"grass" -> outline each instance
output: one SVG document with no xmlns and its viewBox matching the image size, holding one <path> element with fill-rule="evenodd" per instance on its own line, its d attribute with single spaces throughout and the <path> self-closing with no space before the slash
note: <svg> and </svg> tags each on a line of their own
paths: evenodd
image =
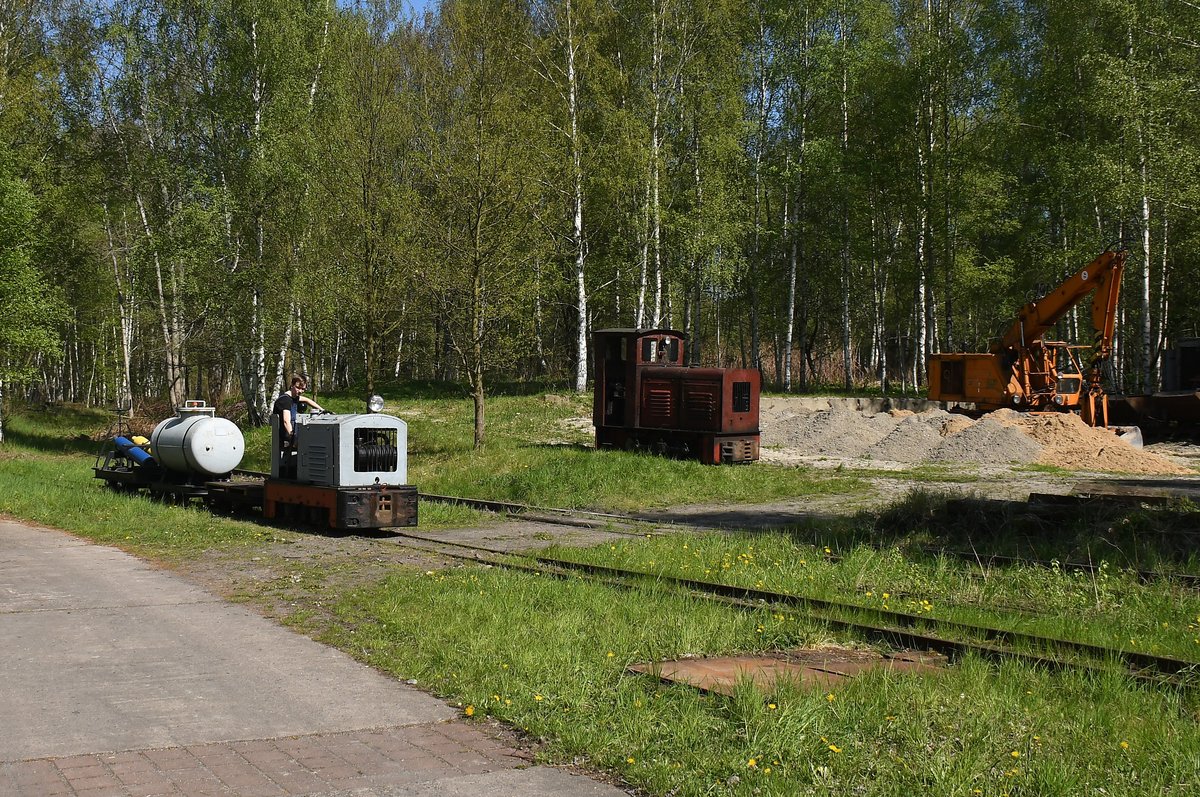
<svg viewBox="0 0 1200 797">
<path fill-rule="evenodd" d="M 666 536 L 584 550 L 569 548 L 552 550 L 556 557 L 670 577 L 701 580 L 822 599 L 869 609 L 884 609 L 933 619 L 981 625 L 1200 662 L 1200 595 L 1163 580 L 1142 586 L 1133 575 L 1104 568 L 1098 573 L 1019 566 L 979 569 L 975 564 L 947 557 L 909 557 L 899 549 L 860 545 L 844 550 L 801 542 L 780 534 L 724 534 L 690 537 Z"/>
<path fill-rule="evenodd" d="M 831 638 L 824 628 L 770 612 L 740 612 L 668 593 L 615 591 L 592 583 L 548 580 L 509 572 L 466 568 L 417 576 L 398 574 L 372 590 L 348 595 L 338 606 L 345 625 L 328 638 L 377 666 L 418 683 L 455 702 L 476 719 L 493 716 L 543 742 L 539 757 L 547 762 L 581 760 L 621 776 L 653 794 L 1071 795 L 1086 792 L 1137 795 L 1188 794 L 1200 778 L 1200 732 L 1188 694 L 1145 688 L 1114 675 L 1051 674 L 1021 665 L 992 666 L 970 659 L 936 677 L 871 673 L 831 692 L 782 684 L 769 695 L 744 682 L 733 697 L 712 696 L 625 672 L 627 664 L 688 655 L 819 644 Z"/>
<path fill-rule="evenodd" d="M 249 600 L 296 603 L 288 623 L 459 704 L 475 721 L 491 716 L 528 733 L 544 762 L 584 762 L 657 795 L 960 795 L 1193 794 L 1200 783 L 1200 712 L 1194 691 L 1141 686 L 1118 674 L 1054 674 L 1027 666 L 966 660 L 935 677 L 874 672 L 829 692 L 783 683 L 767 694 L 744 682 L 733 697 L 710 696 L 626 672 L 627 664 L 676 657 L 833 644 L 865 645 L 792 613 L 733 610 L 660 589 L 617 590 L 577 580 L 554 580 L 473 565 L 429 573 L 406 567 L 382 568 L 380 578 L 356 579 L 352 566 L 297 562 Z M 782 590 L 944 616 L 982 618 L 1071 636 L 1200 658 L 1200 610 L 1196 596 L 1164 582 L 1141 584 L 1122 571 L 1123 563 L 1152 562 L 1187 569 L 1197 564 L 1171 532 L 1196 525 L 1196 507 L 1136 508 L 1049 521 L 997 504 L 952 505 L 930 493 L 917 493 L 880 515 L 804 524 L 772 533 L 658 537 L 569 553 L 572 557 Z M 861 475 L 764 466 L 712 468 L 622 452 L 590 452 L 586 400 L 572 395 L 499 396 L 489 400 L 488 445 L 472 450 L 470 403 L 451 390 L 408 390 L 389 395 L 387 410 L 409 422 L 410 480 L 424 490 L 550 505 L 629 510 L 686 503 L 759 502 L 800 495 L 850 495 L 863 484 Z M 109 492 L 91 478 L 92 453 L 110 421 L 103 413 L 63 408 L 22 412 L 11 418 L 0 454 L 0 512 L 59 527 L 162 560 L 190 560 L 217 549 L 235 564 L 268 543 L 296 536 L 292 532 Z M 1096 577 L 1073 570 L 975 566 L 921 552 L 923 545 L 972 546 L 981 553 L 1028 550 L 1029 538 L 1062 562 L 1094 550 L 1112 563 Z M 481 522 L 471 510 L 424 503 L 421 525 L 452 527 Z M 248 430 L 246 467 L 266 469 L 269 432 Z M 947 481 L 956 474 L 940 467 L 909 472 L 911 480 Z M 339 412 L 359 409 L 355 397 L 319 397 L 322 404 Z"/>
</svg>

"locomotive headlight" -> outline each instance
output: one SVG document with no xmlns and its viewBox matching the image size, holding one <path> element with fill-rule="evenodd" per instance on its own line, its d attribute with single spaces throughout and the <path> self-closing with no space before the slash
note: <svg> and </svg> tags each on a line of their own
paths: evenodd
<svg viewBox="0 0 1200 797">
<path fill-rule="evenodd" d="M 378 395 L 373 395 L 368 398 L 367 405 L 369 411 L 373 413 L 378 413 L 384 408 L 384 401 L 382 397 Z"/>
<path fill-rule="evenodd" d="M 1062 406 L 1065 400 L 1063 395 L 1059 394 L 1054 396 L 1054 401 L 1057 405 Z"/>
</svg>

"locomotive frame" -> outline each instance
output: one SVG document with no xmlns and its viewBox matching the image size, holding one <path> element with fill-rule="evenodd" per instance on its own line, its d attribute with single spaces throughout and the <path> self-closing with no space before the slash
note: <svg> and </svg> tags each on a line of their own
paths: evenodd
<svg viewBox="0 0 1200 797">
<path fill-rule="evenodd" d="M 616 328 L 594 331 L 593 338 L 594 391 L 593 412 L 597 448 L 642 449 L 710 464 L 754 462 L 760 456 L 759 413 L 761 378 L 757 369 L 686 367 L 686 334 L 677 330 Z"/>
</svg>

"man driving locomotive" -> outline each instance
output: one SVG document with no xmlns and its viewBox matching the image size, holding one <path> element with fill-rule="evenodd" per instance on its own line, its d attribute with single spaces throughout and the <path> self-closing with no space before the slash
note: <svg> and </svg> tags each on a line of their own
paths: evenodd
<svg viewBox="0 0 1200 797">
<path fill-rule="evenodd" d="M 272 412 L 279 417 L 280 456 L 285 466 L 290 465 L 291 455 L 295 448 L 295 434 L 298 415 L 302 404 L 308 406 L 309 411 L 323 412 L 324 410 L 317 402 L 302 394 L 307 388 L 307 379 L 301 375 L 293 375 L 288 389 L 275 401 Z"/>
</svg>

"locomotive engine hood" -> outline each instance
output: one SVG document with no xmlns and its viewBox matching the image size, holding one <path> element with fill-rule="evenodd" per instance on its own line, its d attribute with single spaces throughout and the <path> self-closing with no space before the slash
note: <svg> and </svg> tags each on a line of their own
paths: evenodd
<svg viewBox="0 0 1200 797">
<path fill-rule="evenodd" d="M 344 487 L 383 485 L 403 485 L 407 483 L 407 423 L 394 416 L 372 413 L 368 414 L 324 414 L 299 416 L 296 438 L 298 458 L 296 477 L 297 482 Z"/>
</svg>

